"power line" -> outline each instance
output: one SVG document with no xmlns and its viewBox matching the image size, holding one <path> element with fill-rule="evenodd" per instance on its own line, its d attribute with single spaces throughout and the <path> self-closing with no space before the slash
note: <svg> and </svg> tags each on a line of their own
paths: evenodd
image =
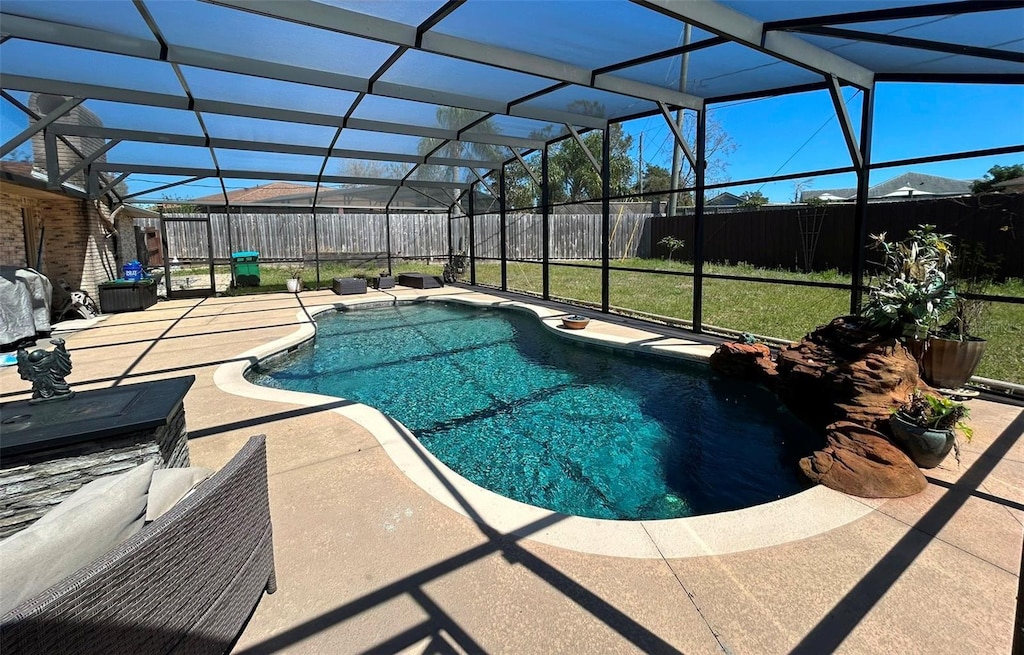
<svg viewBox="0 0 1024 655">
<path fill-rule="evenodd" d="M 827 120 L 790 155 L 769 177 L 773 177 L 777 174 L 791 161 L 796 157 L 799 152 L 811 142 L 820 131 L 826 127 L 832 120 L 836 119 L 835 112 L 826 119 Z M 848 104 L 861 92 L 858 88 L 852 96 L 844 101 L 844 104 Z M 764 182 L 757 188 L 758 193 L 768 182 Z"/>
</svg>

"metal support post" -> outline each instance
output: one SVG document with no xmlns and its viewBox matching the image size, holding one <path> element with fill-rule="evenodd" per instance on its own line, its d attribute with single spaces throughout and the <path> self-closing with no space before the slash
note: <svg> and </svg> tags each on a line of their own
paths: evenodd
<svg viewBox="0 0 1024 655">
<path fill-rule="evenodd" d="M 549 179 L 549 151 L 546 144 L 541 153 L 541 176 L 542 182 L 540 186 L 541 195 L 542 223 L 543 236 L 542 241 L 542 299 L 550 300 L 550 202 Z"/>
<path fill-rule="evenodd" d="M 385 212 L 386 232 L 386 245 L 387 257 L 388 271 L 389 277 L 392 273 L 392 257 L 391 234 L 390 207 L 388 207 Z"/>
<path fill-rule="evenodd" d="M 610 164 L 611 124 L 604 128 L 602 142 L 602 166 L 601 173 L 602 195 L 602 244 L 601 287 L 602 291 L 601 312 L 609 313 L 610 301 L 610 211 Z"/>
<path fill-rule="evenodd" d="M 474 201 L 475 191 L 475 184 L 471 184 L 468 191 L 469 195 L 468 201 L 469 237 L 470 285 L 476 285 L 475 250 L 475 205 Z"/>
<path fill-rule="evenodd" d="M 506 178 L 505 167 L 503 164 L 499 171 L 499 183 L 500 221 L 499 228 L 500 232 L 499 239 L 501 271 L 501 289 L 507 292 L 507 225 L 506 202 Z"/>
<path fill-rule="evenodd" d="M 694 245 L 694 283 L 692 316 L 692 322 L 694 333 L 702 333 L 703 268 L 704 264 L 704 227 L 706 155 L 706 107 L 698 111 L 696 130 L 696 157 L 697 165 L 694 170 L 695 178 Z"/>
<path fill-rule="evenodd" d="M 851 296 L 850 313 L 855 315 L 860 313 L 862 301 L 862 288 L 864 274 L 867 239 L 868 192 L 870 187 L 871 138 L 873 122 L 874 97 L 873 88 L 863 90 L 862 114 L 860 144 L 861 165 L 857 172 L 857 195 L 854 220 L 854 249 L 852 255 Z"/>
</svg>

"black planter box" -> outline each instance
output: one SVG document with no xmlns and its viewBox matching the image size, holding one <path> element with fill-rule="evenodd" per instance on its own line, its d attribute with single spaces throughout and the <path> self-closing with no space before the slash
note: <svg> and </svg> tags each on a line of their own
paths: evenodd
<svg viewBox="0 0 1024 655">
<path fill-rule="evenodd" d="M 157 285 L 152 279 L 133 281 L 118 280 L 99 284 L 99 300 L 101 311 L 105 313 L 117 313 L 143 310 L 157 303 Z"/>
<path fill-rule="evenodd" d="M 367 292 L 367 287 L 366 280 L 361 278 L 344 277 L 346 278 L 334 278 L 332 288 L 335 293 L 339 295 L 364 294 Z"/>
</svg>

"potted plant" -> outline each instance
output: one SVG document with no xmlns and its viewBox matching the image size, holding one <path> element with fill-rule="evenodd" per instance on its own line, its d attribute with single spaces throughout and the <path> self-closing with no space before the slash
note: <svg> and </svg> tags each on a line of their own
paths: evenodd
<svg viewBox="0 0 1024 655">
<path fill-rule="evenodd" d="M 890 418 L 890 427 L 895 441 L 920 468 L 932 468 L 939 465 L 952 448 L 959 465 L 960 453 L 957 432 L 961 433 L 969 441 L 973 435 L 973 430 L 964 422 L 969 414 L 969 409 L 961 403 L 942 396 L 926 393 L 916 390 L 907 405 L 896 409 Z"/>
<path fill-rule="evenodd" d="M 581 315 L 570 315 L 562 318 L 563 328 L 578 330 L 586 328 L 590 319 Z"/>
<path fill-rule="evenodd" d="M 303 282 L 301 278 L 302 271 L 302 267 L 295 267 L 288 269 L 289 277 L 286 281 L 287 290 L 292 293 L 297 293 L 301 291 L 303 286 Z"/>
<path fill-rule="evenodd" d="M 921 225 L 919 230 L 910 230 L 906 239 L 898 242 L 886 241 L 886 233 L 871 236 L 873 248 L 882 251 L 884 256 L 879 282 L 869 288 L 868 300 L 862 312 L 868 326 L 886 334 L 903 337 L 918 358 L 923 350 L 923 341 L 931 329 L 937 326 L 943 312 L 952 307 L 956 296 L 953 289 L 947 282 L 946 271 L 954 259 L 949 235 L 939 234 L 932 225 Z"/>
<path fill-rule="evenodd" d="M 373 284 L 374 288 L 380 290 L 393 288 L 395 285 L 395 280 L 394 276 L 390 274 L 390 272 L 386 270 L 382 270 L 378 277 L 374 278 Z"/>
<path fill-rule="evenodd" d="M 453 263 L 456 273 L 461 275 L 465 272 L 465 268 L 468 258 L 466 253 L 464 250 L 453 256 Z"/>
<path fill-rule="evenodd" d="M 939 388 L 958 389 L 970 379 L 981 360 L 987 345 L 986 340 L 975 335 L 986 308 L 986 302 L 976 298 L 993 278 L 997 263 L 986 261 L 982 245 L 961 244 L 950 278 L 957 291 L 949 320 L 930 334 L 921 362 L 922 373 L 928 383 Z"/>
</svg>

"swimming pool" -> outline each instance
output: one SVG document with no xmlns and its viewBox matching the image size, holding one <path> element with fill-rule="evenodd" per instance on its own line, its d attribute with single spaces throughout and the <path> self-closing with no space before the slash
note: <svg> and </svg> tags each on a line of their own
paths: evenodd
<svg viewBox="0 0 1024 655">
<path fill-rule="evenodd" d="M 321 315 L 315 342 L 265 364 L 248 376 L 255 384 L 347 398 L 375 407 L 405 424 L 428 450 L 460 475 L 503 496 L 568 514 L 607 519 L 665 519 L 712 513 L 760 504 L 796 493 L 807 487 L 794 464 L 811 432 L 778 404 L 774 396 L 760 387 L 717 378 L 704 365 L 661 361 L 579 347 L 546 331 L 534 316 L 437 303 L 407 304 Z"/>
</svg>

